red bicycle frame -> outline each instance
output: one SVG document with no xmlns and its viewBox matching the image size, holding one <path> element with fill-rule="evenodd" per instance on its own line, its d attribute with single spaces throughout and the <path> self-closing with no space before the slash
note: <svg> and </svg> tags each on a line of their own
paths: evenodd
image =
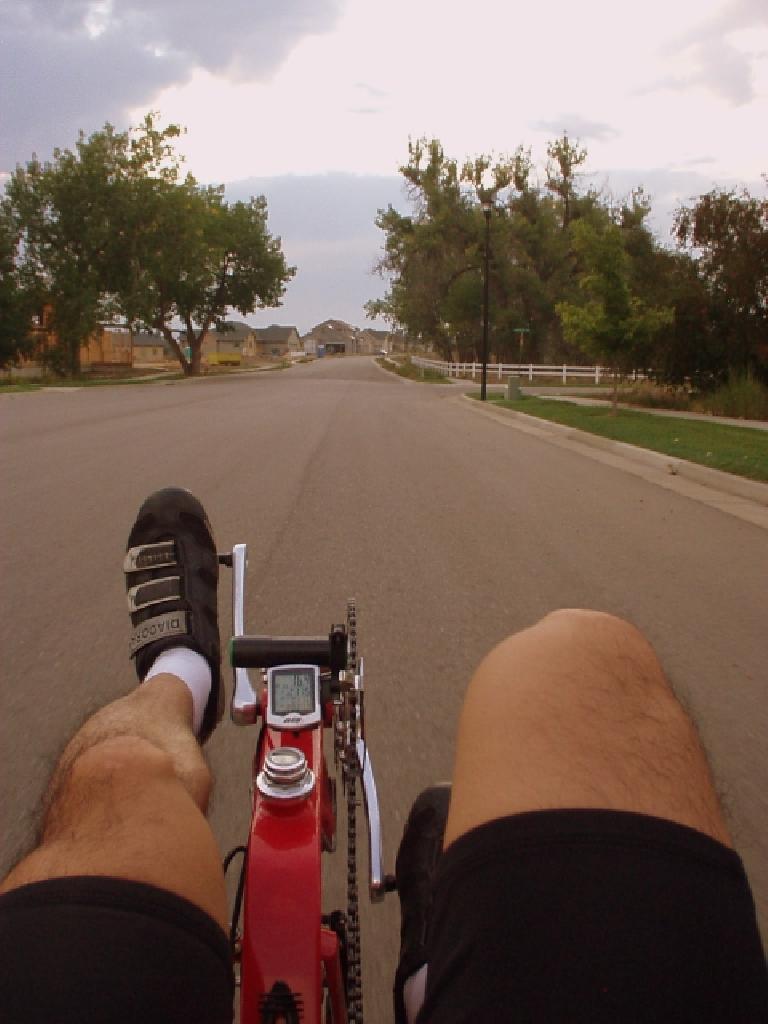
<svg viewBox="0 0 768 1024">
<path fill-rule="evenodd" d="M 360 1019 L 360 1011 L 348 1013 L 348 990 L 343 968 L 345 931 L 341 913 L 324 919 L 321 901 L 321 853 L 334 850 L 336 833 L 335 782 L 329 775 L 323 749 L 323 729 L 346 728 L 338 719 L 343 700 L 325 699 L 321 723 L 296 731 L 262 726 L 253 762 L 251 827 L 245 853 L 242 934 L 235 952 L 240 964 L 241 1023 L 320 1024 L 324 1006 L 334 1024 Z M 244 585 L 246 562 L 246 545 L 236 545 L 224 561 L 233 567 L 233 611 L 234 637 L 229 651 L 236 675 L 231 717 L 238 725 L 266 721 L 266 692 L 256 695 L 244 664 L 254 664 L 243 653 L 243 641 L 258 640 L 263 666 L 305 658 L 312 647 L 324 649 L 326 661 L 316 661 L 328 668 L 329 638 L 247 638 L 243 630 Z M 346 733 L 355 757 L 355 774 L 361 777 L 369 835 L 371 899 L 378 901 L 392 885 L 391 877 L 382 878 L 378 803 L 371 765 L 360 730 Z M 289 756 L 304 767 L 303 788 L 294 795 L 291 788 L 275 793 L 265 781 L 272 760 L 287 757 L 286 748 L 294 752 Z M 340 684 L 353 696 L 347 704 L 362 711 L 362 665 L 358 673 L 336 672 Z"/>
<path fill-rule="evenodd" d="M 272 800 L 261 793 L 255 782 L 269 751 L 286 746 L 285 733 L 269 728 L 263 729 L 254 762 L 253 811 L 248 845 L 244 897 L 241 966 L 241 1021 L 260 1021 L 271 1012 L 289 1017 L 291 1002 L 295 1005 L 297 1018 L 307 1022 L 320 1021 L 324 981 L 327 985 L 334 1021 L 347 1023 L 347 1014 L 338 935 L 321 924 L 321 851 L 334 848 L 336 824 L 331 789 L 322 748 L 322 726 L 290 734 L 291 745 L 303 752 L 316 783 L 308 797 L 293 802 Z"/>
</svg>

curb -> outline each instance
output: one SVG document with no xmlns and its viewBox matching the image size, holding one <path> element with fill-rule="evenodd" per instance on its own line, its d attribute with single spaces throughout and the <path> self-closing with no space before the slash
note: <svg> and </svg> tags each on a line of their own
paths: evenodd
<svg viewBox="0 0 768 1024">
<path fill-rule="evenodd" d="M 715 490 L 768 507 L 768 484 L 741 477 L 620 441 L 613 440 L 568 426 L 556 423 L 513 410 L 494 408 L 484 408 L 474 399 L 462 395 L 462 398 L 476 406 L 480 406 L 479 410 L 495 419 L 502 421 L 511 419 L 519 421 L 519 426 L 529 432 L 545 436 L 549 434 L 612 453 L 674 476 L 679 476 Z"/>
</svg>

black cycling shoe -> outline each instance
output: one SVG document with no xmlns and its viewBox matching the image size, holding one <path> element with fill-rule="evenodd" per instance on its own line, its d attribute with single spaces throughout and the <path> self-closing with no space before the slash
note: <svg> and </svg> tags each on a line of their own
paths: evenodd
<svg viewBox="0 0 768 1024">
<path fill-rule="evenodd" d="M 451 792 L 451 784 L 443 783 L 428 788 L 417 797 L 410 811 L 397 855 L 395 872 L 401 908 L 401 948 L 394 986 L 394 1003 L 396 1024 L 407 1024 L 403 993 L 405 982 L 427 962 L 426 949 L 427 931 L 432 902 L 432 887 L 435 870 L 442 851 Z"/>
<path fill-rule="evenodd" d="M 124 564 L 128 601 L 133 629 L 130 640 L 130 655 L 135 661 L 138 678 L 142 681 L 159 654 L 173 647 L 188 647 L 205 657 L 212 671 L 211 693 L 205 709 L 199 740 L 205 742 L 222 716 L 224 695 L 220 675 L 220 647 L 217 610 L 218 558 L 209 522 L 201 503 L 187 490 L 167 487 L 152 494 L 142 504 L 129 536 Z"/>
</svg>

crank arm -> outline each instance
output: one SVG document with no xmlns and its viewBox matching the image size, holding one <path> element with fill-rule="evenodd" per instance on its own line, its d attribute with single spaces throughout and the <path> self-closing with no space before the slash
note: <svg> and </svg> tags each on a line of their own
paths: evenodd
<svg viewBox="0 0 768 1024">
<path fill-rule="evenodd" d="M 361 773 L 365 814 L 368 828 L 369 850 L 369 894 L 372 902 L 379 902 L 383 900 L 386 893 L 390 889 L 389 880 L 384 878 L 382 867 L 382 841 L 378 795 L 370 756 L 363 739 L 358 739 L 356 743 L 357 760 Z"/>
<path fill-rule="evenodd" d="M 256 722 L 259 712 L 259 700 L 251 684 L 247 669 L 237 666 L 233 669 L 234 685 L 231 707 L 231 718 L 234 723 L 240 725 L 250 725 Z M 234 545 L 230 556 L 233 576 L 232 599 L 233 621 L 233 632 L 235 637 L 244 635 L 244 605 L 245 573 L 247 565 L 247 546 L 243 543 Z"/>
</svg>

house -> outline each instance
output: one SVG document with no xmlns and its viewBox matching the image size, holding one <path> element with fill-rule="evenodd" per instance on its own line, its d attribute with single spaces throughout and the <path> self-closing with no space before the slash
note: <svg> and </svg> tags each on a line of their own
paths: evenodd
<svg viewBox="0 0 768 1024">
<path fill-rule="evenodd" d="M 389 353 L 394 350 L 394 345 L 395 335 L 390 331 L 373 329 L 369 328 L 363 332 L 370 341 L 375 353 L 385 352 Z"/>
<path fill-rule="evenodd" d="M 133 365 L 164 365 L 170 362 L 176 362 L 176 356 L 161 334 L 147 331 L 137 331 L 132 334 L 133 354 Z"/>
<path fill-rule="evenodd" d="M 272 325 L 266 328 L 257 328 L 253 330 L 253 336 L 252 347 L 248 353 L 254 357 L 276 357 L 285 356 L 290 352 L 299 350 L 301 346 L 300 336 L 295 326 L 286 326 Z"/>
<path fill-rule="evenodd" d="M 224 321 L 205 333 L 202 340 L 201 360 L 204 365 L 241 365 L 249 351 L 248 347 L 254 335 L 254 328 L 244 322 L 238 321 Z"/>
<path fill-rule="evenodd" d="M 109 372 L 119 368 L 130 368 L 133 364 L 133 357 L 130 333 L 127 329 L 101 325 L 97 328 L 85 344 L 81 348 L 81 369 L 99 372 Z"/>
<path fill-rule="evenodd" d="M 133 364 L 133 357 L 130 332 L 125 328 L 105 324 L 97 326 L 93 333 L 80 347 L 80 371 L 102 374 L 118 373 L 130 369 Z M 43 375 L 45 366 L 50 360 L 50 353 L 57 345 L 59 340 L 54 326 L 52 305 L 46 303 L 39 315 L 33 318 L 31 334 L 33 341 L 33 351 L 29 356 L 22 358 L 18 367 L 14 368 L 13 375 L 20 377 L 38 377 Z"/>
<path fill-rule="evenodd" d="M 254 354 L 264 357 L 273 357 L 284 356 L 290 351 L 299 347 L 299 337 L 295 327 L 285 327 L 278 325 L 272 325 L 266 328 L 256 329 L 255 334 L 255 343 Z"/>
<path fill-rule="evenodd" d="M 382 331 L 367 328 L 361 329 L 339 320 L 329 319 L 315 326 L 302 339 L 304 351 L 311 354 L 318 354 L 318 349 L 325 354 L 356 354 L 375 355 L 384 350 L 388 352 L 394 350 L 396 339 L 402 348 L 402 336 L 394 332 Z"/>
<path fill-rule="evenodd" d="M 358 329 L 342 321 L 330 319 L 313 327 L 302 340 L 304 351 L 310 354 L 344 354 L 358 351 L 357 344 Z"/>
</svg>

